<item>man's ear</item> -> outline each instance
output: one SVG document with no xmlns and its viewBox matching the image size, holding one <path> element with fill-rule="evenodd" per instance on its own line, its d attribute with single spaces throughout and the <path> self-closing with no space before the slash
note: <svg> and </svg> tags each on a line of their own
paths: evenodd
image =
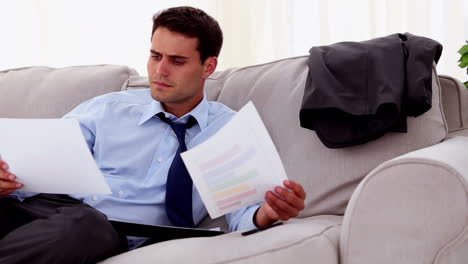
<svg viewBox="0 0 468 264">
<path fill-rule="evenodd" d="M 205 80 L 206 79 L 216 70 L 217 64 L 217 57 L 212 56 L 207 58 L 204 63 L 204 71 L 202 76 Z"/>
</svg>

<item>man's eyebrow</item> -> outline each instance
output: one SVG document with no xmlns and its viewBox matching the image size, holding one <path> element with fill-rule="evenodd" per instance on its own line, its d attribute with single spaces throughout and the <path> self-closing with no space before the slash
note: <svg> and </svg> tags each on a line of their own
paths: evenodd
<svg viewBox="0 0 468 264">
<path fill-rule="evenodd" d="M 169 55 L 167 56 L 173 59 L 183 59 L 187 60 L 190 58 L 188 57 L 187 57 L 179 55 Z M 157 54 L 159 55 L 162 54 L 154 50 L 150 50 L 150 52 L 153 54 Z"/>
</svg>

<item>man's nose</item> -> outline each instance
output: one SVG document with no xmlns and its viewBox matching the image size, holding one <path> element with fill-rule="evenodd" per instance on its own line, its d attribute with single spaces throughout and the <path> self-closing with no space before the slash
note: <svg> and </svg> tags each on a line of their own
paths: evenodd
<svg viewBox="0 0 468 264">
<path fill-rule="evenodd" d="M 167 59 L 164 58 L 160 60 L 156 66 L 156 73 L 163 76 L 168 76 L 169 74 L 168 62 Z"/>
</svg>

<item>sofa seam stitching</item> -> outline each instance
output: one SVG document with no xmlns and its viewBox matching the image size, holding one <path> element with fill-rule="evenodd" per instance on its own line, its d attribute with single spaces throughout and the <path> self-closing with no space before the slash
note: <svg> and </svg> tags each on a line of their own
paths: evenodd
<svg viewBox="0 0 468 264">
<path fill-rule="evenodd" d="M 324 236 L 333 248 L 338 252 L 339 252 L 339 248 L 335 247 L 335 246 L 329 237 L 325 234 L 324 235 Z M 330 229 L 334 228 L 339 229 L 338 226 L 341 226 L 341 224 L 334 226 Z"/>
</svg>

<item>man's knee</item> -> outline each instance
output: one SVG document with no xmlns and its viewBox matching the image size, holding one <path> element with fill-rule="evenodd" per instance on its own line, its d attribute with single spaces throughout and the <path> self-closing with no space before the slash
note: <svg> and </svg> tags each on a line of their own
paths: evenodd
<svg viewBox="0 0 468 264">
<path fill-rule="evenodd" d="M 27 215 L 21 215 L 19 212 L 19 204 L 20 202 L 16 199 L 12 197 L 0 197 L 0 239 L 4 237 L 8 233 L 14 229 L 29 221 Z"/>
<path fill-rule="evenodd" d="M 19 201 L 12 197 L 7 196 L 5 197 L 0 197 L 0 219 L 5 218 L 9 215 L 8 212 L 12 210 L 12 207 L 16 205 Z"/>
<path fill-rule="evenodd" d="M 58 229 L 56 229 L 56 238 L 57 248 L 62 248 L 62 254 L 72 257 L 88 256 L 98 261 L 119 253 L 122 251 L 122 242 L 119 236 L 107 219 L 105 215 L 94 209 L 89 207 L 69 207 L 57 209 L 59 213 L 51 217 L 56 217 L 53 222 L 57 223 Z"/>
</svg>

